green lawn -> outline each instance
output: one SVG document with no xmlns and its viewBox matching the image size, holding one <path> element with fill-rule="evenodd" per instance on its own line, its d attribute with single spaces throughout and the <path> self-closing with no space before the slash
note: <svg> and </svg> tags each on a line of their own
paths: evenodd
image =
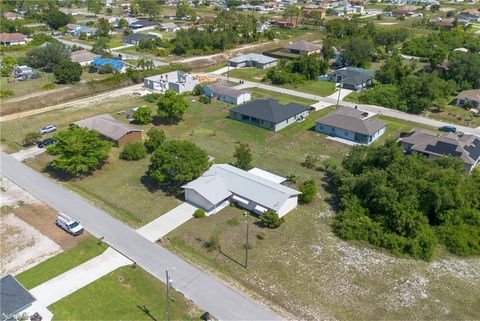
<svg viewBox="0 0 480 321">
<path fill-rule="evenodd" d="M 323 96 L 327 96 L 335 92 L 335 84 L 331 82 L 323 81 L 319 81 L 311 80 L 295 86 L 290 84 L 283 85 L 277 87 L 283 87 L 296 90 L 307 93 Z M 261 82 L 264 77 L 268 71 L 268 69 L 248 68 L 241 68 L 239 69 L 233 69 L 229 72 L 231 77 L 246 80 L 257 82 Z"/>
<path fill-rule="evenodd" d="M 277 99 L 281 104 L 296 103 L 303 104 L 308 106 L 313 104 L 317 102 L 316 101 L 308 99 L 292 96 L 286 94 L 276 93 L 275 93 L 273 98 Z M 272 92 L 258 88 L 248 88 L 247 90 L 252 93 L 252 99 L 257 99 L 272 98 Z"/>
<path fill-rule="evenodd" d="M 164 284 L 139 267 L 122 267 L 53 304 L 48 307 L 54 315 L 54 320 L 148 320 L 167 320 L 166 288 Z M 171 290 L 171 320 L 200 320 L 201 311 L 190 303 L 180 294 Z"/>
<path fill-rule="evenodd" d="M 89 235 L 84 237 L 76 246 L 61 253 L 16 276 L 19 282 L 28 289 L 31 289 L 77 266 L 97 256 L 106 250 L 107 246 L 102 243 L 100 245 L 98 240 L 92 236 Z"/>
</svg>

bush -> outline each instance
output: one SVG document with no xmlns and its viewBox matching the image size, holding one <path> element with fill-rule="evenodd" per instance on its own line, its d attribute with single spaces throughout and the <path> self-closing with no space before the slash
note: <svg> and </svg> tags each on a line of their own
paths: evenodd
<svg viewBox="0 0 480 321">
<path fill-rule="evenodd" d="M 104 74 L 113 73 L 113 69 L 111 65 L 110 64 L 106 64 L 97 72 L 100 74 Z"/>
<path fill-rule="evenodd" d="M 279 218 L 278 213 L 270 210 L 260 216 L 260 221 L 266 226 L 270 228 L 278 228 L 282 223 L 283 225 L 284 220 L 283 218 Z"/>
<path fill-rule="evenodd" d="M 193 216 L 196 218 L 202 218 L 206 216 L 205 211 L 201 210 L 202 209 L 198 209 L 195 211 Z"/>
<path fill-rule="evenodd" d="M 154 103 L 163 95 L 159 93 L 150 93 L 142 97 L 145 101 L 150 103 Z"/>
<path fill-rule="evenodd" d="M 220 251 L 221 249 L 220 241 L 218 236 L 214 235 L 212 235 L 208 241 L 204 243 L 205 249 L 206 247 L 208 251 L 213 251 L 217 250 Z"/>
<path fill-rule="evenodd" d="M 29 132 L 31 133 L 27 133 L 23 140 L 24 146 L 30 146 L 35 144 L 41 136 L 39 133 L 35 132 Z"/>
<path fill-rule="evenodd" d="M 83 71 L 81 65 L 78 63 L 65 59 L 56 64 L 53 68 L 53 72 L 56 79 L 59 83 L 64 84 L 70 83 L 79 82 Z"/>
<path fill-rule="evenodd" d="M 163 130 L 161 130 L 157 129 L 153 127 L 148 130 L 146 136 L 147 134 L 148 139 L 144 143 L 149 153 L 153 152 L 162 145 L 165 141 L 165 134 Z"/>
<path fill-rule="evenodd" d="M 134 112 L 132 116 L 135 121 L 140 124 L 147 124 L 151 122 L 153 118 L 151 109 L 148 107 L 140 107 Z"/>
<path fill-rule="evenodd" d="M 311 155 L 307 155 L 305 159 L 305 160 L 302 165 L 307 168 L 311 169 L 315 168 L 318 161 L 319 160 L 315 157 Z"/>
<path fill-rule="evenodd" d="M 303 194 L 299 195 L 299 199 L 300 203 L 305 204 L 307 204 L 311 202 L 315 199 L 317 192 L 317 188 L 315 182 L 312 180 L 309 180 L 305 181 L 300 185 L 299 190 Z"/>
<path fill-rule="evenodd" d="M 124 146 L 120 154 L 121 159 L 130 161 L 133 160 L 138 160 L 142 159 L 146 156 L 146 152 L 147 152 L 146 148 L 142 142 L 137 142 L 133 143 L 129 143 Z"/>
<path fill-rule="evenodd" d="M 14 95 L 14 92 L 10 89 L 0 89 L 0 98 L 5 98 L 10 97 Z"/>
<path fill-rule="evenodd" d="M 42 89 L 46 90 L 50 90 L 56 88 L 56 84 L 54 83 L 46 83 L 42 85 Z"/>
<path fill-rule="evenodd" d="M 201 84 L 197 84 L 194 88 L 192 92 L 192 95 L 197 96 L 199 96 L 203 94 L 203 86 Z"/>
</svg>

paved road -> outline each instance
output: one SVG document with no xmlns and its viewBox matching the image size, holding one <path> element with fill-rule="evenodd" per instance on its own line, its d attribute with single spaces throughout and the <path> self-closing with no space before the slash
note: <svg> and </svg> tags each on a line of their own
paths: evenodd
<svg viewBox="0 0 480 321">
<path fill-rule="evenodd" d="M 447 125 L 451 125 L 451 123 L 442 122 L 421 116 L 407 113 L 384 107 L 372 105 L 349 103 L 351 102 L 339 101 L 340 106 L 353 107 L 357 106 L 359 108 L 372 113 L 377 113 L 394 118 L 400 119 L 434 127 L 439 127 Z M 336 105 L 337 99 L 330 97 L 326 97 L 302 92 L 295 90 L 278 87 L 250 81 L 244 81 L 244 83 L 236 88 L 251 88 L 253 87 L 303 98 L 314 100 L 332 105 Z M 474 128 L 458 125 L 454 125 L 460 132 L 474 134 L 480 136 L 480 127 Z M 222 79 L 227 81 L 227 77 L 222 75 L 220 76 L 210 72 L 208 75 Z M 241 79 L 229 77 L 228 80 L 230 81 L 239 83 Z"/>
<path fill-rule="evenodd" d="M 165 282 L 165 270 L 172 267 L 176 268 L 172 277 L 174 281 L 173 287 L 201 308 L 208 311 L 220 319 L 225 320 L 280 320 L 273 313 L 258 305 L 206 273 L 199 270 L 160 246 L 149 241 L 134 230 L 81 198 L 73 192 L 66 189 L 1 151 L 1 174 L 19 186 L 58 211 L 63 212 L 79 220 L 86 229 L 96 237 L 104 237 L 104 241 L 127 256 L 155 277 Z M 167 316 L 155 316 L 161 320 Z"/>
</svg>

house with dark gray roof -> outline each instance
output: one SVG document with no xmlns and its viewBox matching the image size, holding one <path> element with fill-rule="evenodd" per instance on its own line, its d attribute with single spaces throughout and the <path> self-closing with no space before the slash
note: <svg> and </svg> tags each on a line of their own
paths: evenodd
<svg viewBox="0 0 480 321">
<path fill-rule="evenodd" d="M 253 67 L 261 69 L 265 69 L 277 65 L 277 59 L 265 55 L 254 53 L 248 53 L 248 54 L 236 56 L 237 57 L 230 58 L 228 62 L 230 66 L 235 67 Z"/>
<path fill-rule="evenodd" d="M 480 137 L 476 136 L 477 135 L 466 134 L 459 136 L 453 133 L 445 133 L 438 136 L 433 132 L 423 129 L 413 129 L 408 135 L 399 139 L 400 144 L 406 153 L 418 153 L 433 159 L 444 156 L 460 157 L 464 163 L 465 168 L 470 172 L 480 161 Z"/>
<path fill-rule="evenodd" d="M 234 203 L 241 207 L 261 215 L 269 210 L 277 212 L 278 216 L 282 217 L 292 210 L 296 208 L 300 192 L 281 184 L 285 179 L 271 173 L 258 169 L 253 169 L 250 171 L 245 171 L 228 164 L 214 164 L 200 177 L 181 187 L 185 190 L 185 200 L 201 208 L 210 213 L 214 213 L 228 205 L 230 203 Z"/>
<path fill-rule="evenodd" d="M 216 99 L 220 101 L 231 103 L 236 105 L 244 103 L 250 101 L 251 97 L 250 92 L 244 90 L 233 88 L 229 83 L 225 82 L 218 82 L 211 84 L 205 85 L 203 89 L 205 97 L 212 99 Z"/>
<path fill-rule="evenodd" d="M 262 99 L 251 101 L 230 109 L 230 118 L 274 131 L 278 131 L 296 122 L 302 121 L 309 115 L 311 107 L 293 103 L 285 105 L 280 104 L 277 100 L 269 98 L 271 99 Z"/>
<path fill-rule="evenodd" d="M 0 315 L 3 320 L 16 320 L 16 316 L 20 315 L 28 309 L 36 300 L 14 277 L 10 275 L 6 275 L 0 279 Z"/>
<path fill-rule="evenodd" d="M 319 45 L 307 42 L 303 40 L 301 40 L 286 45 L 283 47 L 283 51 L 293 54 L 297 54 L 301 55 L 304 54 L 308 55 L 316 53 L 320 53 L 323 45 Z"/>
<path fill-rule="evenodd" d="M 346 67 L 341 69 L 336 70 L 328 74 L 329 81 L 337 83 L 341 83 L 342 88 L 357 91 L 363 91 L 372 84 L 374 73 L 373 71 L 367 69 L 359 68 Z"/>
<path fill-rule="evenodd" d="M 157 38 L 157 36 L 148 34 L 134 33 L 132 34 L 130 34 L 123 37 L 123 43 L 128 44 L 137 45 L 139 44 L 141 40 L 151 40 Z"/>
<path fill-rule="evenodd" d="M 346 107 L 342 107 L 316 121 L 315 131 L 332 136 L 341 138 L 361 144 L 370 144 L 381 136 L 385 131 L 386 125 L 387 124 L 381 121 L 369 118 L 369 113 L 355 108 Z"/>
</svg>

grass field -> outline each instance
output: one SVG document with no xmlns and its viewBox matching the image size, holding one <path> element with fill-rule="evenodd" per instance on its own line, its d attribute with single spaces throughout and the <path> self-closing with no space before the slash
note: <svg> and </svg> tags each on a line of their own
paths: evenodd
<svg viewBox="0 0 480 321">
<path fill-rule="evenodd" d="M 319 81 L 311 80 L 295 86 L 290 84 L 283 85 L 277 87 L 283 87 L 296 90 L 307 93 L 323 96 L 327 96 L 335 92 L 335 84 L 331 82 L 323 81 Z M 234 69 L 230 70 L 230 77 L 257 82 L 261 81 L 268 71 L 264 69 L 250 68 L 242 68 L 238 69 Z"/>
<path fill-rule="evenodd" d="M 287 95 L 288 94 L 275 93 L 273 98 L 277 99 L 281 104 L 295 103 L 307 105 L 308 106 L 313 104 L 317 102 L 316 101 L 304 98 Z M 272 98 L 272 92 L 258 88 L 248 88 L 247 90 L 252 93 L 252 99 L 257 99 Z"/>
<path fill-rule="evenodd" d="M 83 263 L 100 254 L 106 250 L 107 246 L 100 242 L 94 237 L 89 235 L 79 242 L 76 246 L 61 253 L 16 276 L 19 282 L 28 289 L 31 289 L 67 271 Z"/>
<path fill-rule="evenodd" d="M 48 307 L 54 315 L 53 320 L 144 320 L 167 320 L 167 305 L 165 295 L 165 285 L 139 267 L 135 268 L 128 266 L 120 268 L 53 304 Z M 171 290 L 171 320 L 200 320 L 201 311 L 179 294 Z"/>
</svg>

